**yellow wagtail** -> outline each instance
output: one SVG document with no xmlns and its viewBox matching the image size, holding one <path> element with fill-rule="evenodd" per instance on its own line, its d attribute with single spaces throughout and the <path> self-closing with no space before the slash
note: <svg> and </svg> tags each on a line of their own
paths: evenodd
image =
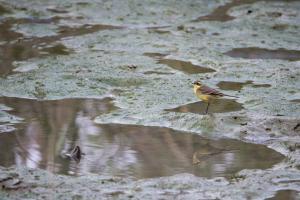
<svg viewBox="0 0 300 200">
<path fill-rule="evenodd" d="M 219 98 L 225 96 L 234 97 L 238 98 L 236 96 L 232 96 L 224 94 L 218 91 L 203 84 L 199 81 L 195 81 L 194 83 L 193 81 L 193 89 L 196 96 L 201 100 L 208 103 L 207 104 L 205 115 L 206 114 L 207 114 L 210 103 L 212 101 L 217 98 Z"/>
</svg>

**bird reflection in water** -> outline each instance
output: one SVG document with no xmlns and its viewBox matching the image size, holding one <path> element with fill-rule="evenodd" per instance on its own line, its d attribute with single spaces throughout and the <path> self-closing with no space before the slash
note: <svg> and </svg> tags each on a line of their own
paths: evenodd
<svg viewBox="0 0 300 200">
<path fill-rule="evenodd" d="M 210 141 L 205 140 L 203 145 L 201 146 L 193 153 L 192 162 L 195 165 L 199 165 L 205 163 L 206 160 L 213 157 L 214 156 L 225 153 L 229 152 L 238 151 L 238 149 L 226 149 L 215 147 L 208 142 Z"/>
</svg>

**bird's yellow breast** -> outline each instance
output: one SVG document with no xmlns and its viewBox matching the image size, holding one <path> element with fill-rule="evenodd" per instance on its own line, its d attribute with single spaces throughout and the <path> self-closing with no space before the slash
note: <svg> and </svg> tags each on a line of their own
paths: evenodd
<svg viewBox="0 0 300 200">
<path fill-rule="evenodd" d="M 215 98 L 210 95 L 197 95 L 197 97 L 203 101 L 206 101 L 207 102 L 212 100 L 213 99 Z"/>
<path fill-rule="evenodd" d="M 194 92 L 197 97 L 198 98 L 203 101 L 208 102 L 214 99 L 215 99 L 215 97 L 211 95 L 203 94 L 201 91 L 201 87 L 197 86 L 194 86 Z"/>
</svg>

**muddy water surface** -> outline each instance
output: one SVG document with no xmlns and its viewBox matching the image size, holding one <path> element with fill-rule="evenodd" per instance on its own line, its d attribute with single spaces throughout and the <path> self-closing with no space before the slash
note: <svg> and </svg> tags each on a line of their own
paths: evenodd
<svg viewBox="0 0 300 200">
<path fill-rule="evenodd" d="M 23 165 L 35 168 L 43 168 L 56 173 L 65 174 L 84 174 L 88 172 L 102 174 L 121 176 L 132 176 L 138 178 L 144 178 L 166 176 L 186 172 L 205 177 L 224 176 L 229 176 L 243 169 L 256 168 L 264 169 L 269 168 L 283 159 L 282 155 L 262 145 L 250 144 L 234 140 L 221 139 L 217 140 L 210 140 L 190 133 L 177 131 L 167 128 L 114 124 L 98 125 L 92 122 L 94 117 L 117 109 L 110 98 L 100 99 L 70 99 L 47 101 L 43 101 L 15 98 L 1 97 L 0 103 L 13 108 L 10 113 L 24 118 L 24 123 L 18 126 L 17 131 L 10 133 L 4 133 L 0 135 L 0 165 L 7 167 L 13 165 Z M 85 154 L 79 163 L 64 157 L 65 153 L 70 151 L 75 145 L 79 145 Z"/>
<path fill-rule="evenodd" d="M 220 81 L 217 85 L 220 89 L 225 90 L 229 90 L 238 91 L 242 90 L 244 86 L 250 86 L 256 88 L 267 88 L 272 86 L 269 84 L 256 84 L 252 81 L 248 80 L 249 81 L 241 82 L 224 81 Z"/>
<path fill-rule="evenodd" d="M 291 50 L 280 48 L 282 49 L 267 49 L 255 47 L 249 47 L 247 48 L 236 48 L 232 50 L 225 53 L 225 55 L 227 55 L 232 57 L 250 59 L 278 59 L 292 61 L 299 61 L 300 59 L 300 51 L 296 50 Z"/>
<path fill-rule="evenodd" d="M 243 105 L 240 103 L 239 103 L 232 99 L 217 99 L 210 103 L 208 113 L 221 113 L 230 112 L 239 111 L 243 109 Z M 187 112 L 199 114 L 205 114 L 207 105 L 207 103 L 202 101 L 197 102 L 184 105 L 172 109 L 168 109 L 165 111 L 180 112 L 187 113 Z"/>
<path fill-rule="evenodd" d="M 300 198 L 300 192 L 295 190 L 279 190 L 274 197 L 266 199 L 269 200 L 295 200 Z"/>
<path fill-rule="evenodd" d="M 33 58 L 41 58 L 45 56 L 54 55 L 67 55 L 72 51 L 70 50 L 59 42 L 62 39 L 68 37 L 73 37 L 87 34 L 92 33 L 99 31 L 105 30 L 122 29 L 118 26 L 104 25 L 100 24 L 92 25 L 86 24 L 77 27 L 57 26 L 57 35 L 38 37 L 27 37 L 20 33 L 11 29 L 16 25 L 25 24 L 39 25 L 37 24 L 48 24 L 57 23 L 64 18 L 56 17 L 52 18 L 45 19 L 33 18 L 26 18 L 16 19 L 10 18 L 0 22 L 0 42 L 2 41 L 6 42 L 0 44 L 0 76 L 6 76 L 11 73 L 14 68 L 15 68 L 14 63 L 16 61 L 24 61 Z"/>
<path fill-rule="evenodd" d="M 163 58 L 168 55 L 166 54 L 151 52 L 147 52 L 142 55 L 156 59 L 158 64 L 163 64 L 168 66 L 176 70 L 182 71 L 183 72 L 187 74 L 209 73 L 214 72 L 215 72 L 215 70 L 211 68 L 201 66 L 190 63 L 192 62 L 179 60 L 173 59 L 171 59 Z"/>
<path fill-rule="evenodd" d="M 174 69 L 181 71 L 187 74 L 207 73 L 213 72 L 215 72 L 215 70 L 207 67 L 204 67 L 192 64 L 191 62 L 181 61 L 182 60 L 168 59 L 159 59 L 158 62 L 160 64 L 164 64 L 168 66 L 173 68 Z"/>
<path fill-rule="evenodd" d="M 234 7 L 240 6 L 244 4 L 249 4 L 254 3 L 260 1 L 258 0 L 233 0 L 223 5 L 218 7 L 211 13 L 207 15 L 203 16 L 202 16 L 192 21 L 196 22 L 205 21 L 217 21 L 224 22 L 228 21 L 233 20 L 236 18 L 234 17 L 229 15 L 227 12 Z M 248 11 L 248 15 L 249 14 L 253 11 Z"/>
<path fill-rule="evenodd" d="M 252 83 L 252 81 L 240 82 L 224 81 L 222 81 L 217 84 L 217 85 L 220 89 L 225 90 L 227 90 L 240 91 L 244 86 Z"/>
</svg>

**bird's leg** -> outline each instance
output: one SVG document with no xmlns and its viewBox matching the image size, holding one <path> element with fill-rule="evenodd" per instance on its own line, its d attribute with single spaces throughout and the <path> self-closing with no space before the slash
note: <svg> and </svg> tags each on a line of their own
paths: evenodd
<svg viewBox="0 0 300 200">
<path fill-rule="evenodd" d="M 205 114 L 207 114 L 208 113 L 209 103 L 208 101 Z"/>
</svg>

